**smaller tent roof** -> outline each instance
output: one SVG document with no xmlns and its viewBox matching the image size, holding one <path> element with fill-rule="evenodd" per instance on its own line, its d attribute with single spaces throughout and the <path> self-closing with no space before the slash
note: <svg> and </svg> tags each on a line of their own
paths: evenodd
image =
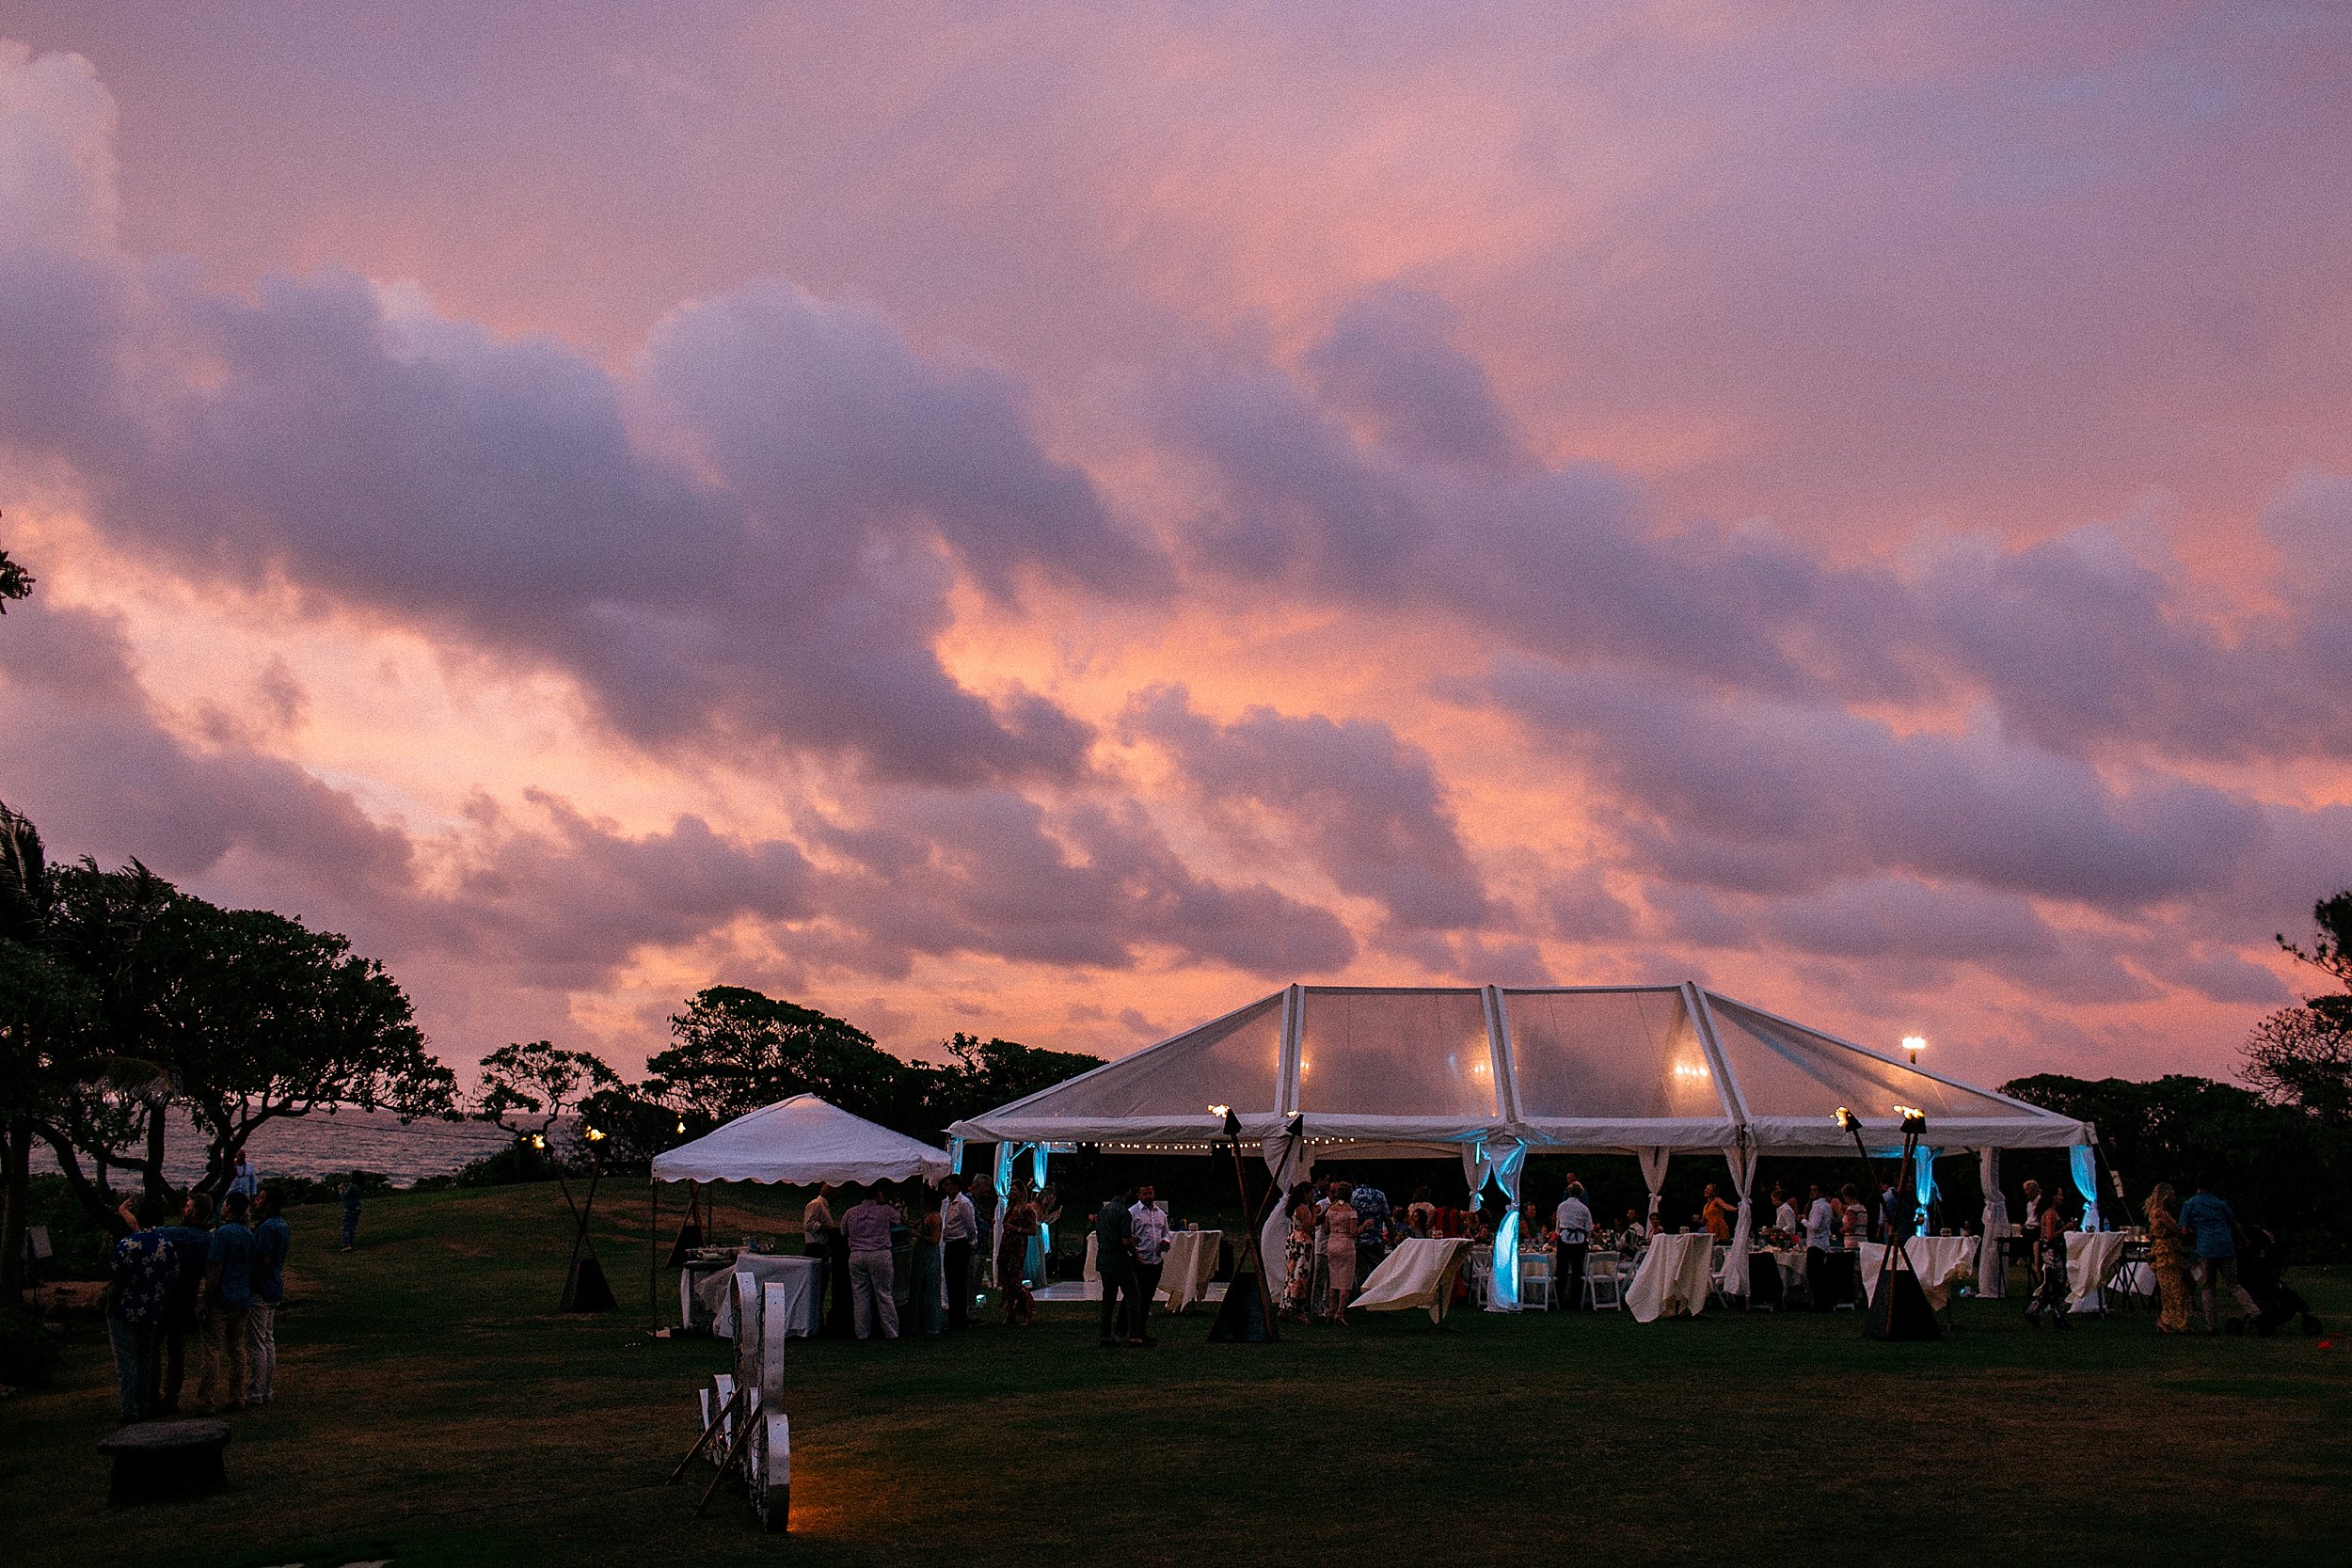
<svg viewBox="0 0 2352 1568">
<path fill-rule="evenodd" d="M 857 1117 L 812 1094 L 803 1094 L 739 1117 L 703 1137 L 655 1157 L 651 1170 L 656 1180 L 734 1181 L 795 1184 L 941 1178 L 949 1173 L 952 1160 L 945 1151 Z"/>
</svg>

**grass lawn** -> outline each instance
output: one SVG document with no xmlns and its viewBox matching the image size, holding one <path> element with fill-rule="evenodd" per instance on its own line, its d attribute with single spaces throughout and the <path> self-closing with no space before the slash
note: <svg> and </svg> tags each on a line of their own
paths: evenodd
<svg viewBox="0 0 2352 1568">
<path fill-rule="evenodd" d="M 1372 1563 L 1889 1561 L 2352 1562 L 2352 1352 L 2300 1337 L 2160 1339 L 2148 1314 L 2036 1334 L 2009 1307 L 1963 1303 L 1958 1332 L 1931 1346 L 1868 1343 L 1853 1315 L 1722 1315 L 1644 1327 L 1622 1316 L 1455 1314 L 1441 1333 L 1417 1313 L 1292 1333 L 1277 1347 L 1210 1347 L 1203 1316 L 1162 1323 L 1156 1350 L 1098 1350 L 1089 1308 L 1050 1308 L 1028 1333 L 990 1326 L 947 1342 L 793 1346 L 794 1531 L 764 1537 L 731 1495 L 691 1522 L 693 1489 L 661 1484 L 691 1438 L 693 1389 L 728 1363 L 723 1342 L 648 1339 L 644 1309 L 590 1319 L 554 1314 L 569 1224 L 551 1187 L 404 1196 L 370 1205 L 360 1251 L 337 1254 L 331 1208 L 299 1209 L 276 1403 L 234 1418 L 228 1494 L 149 1510 L 109 1511 L 96 1441 L 112 1426 L 113 1382 L 101 1324 L 80 1323 L 57 1385 L 0 1405 L 0 1510 L 8 1563 L 258 1565 L 389 1559 L 396 1564 L 1199 1562 Z M 600 1250 L 623 1301 L 644 1302 L 647 1220 L 641 1208 L 599 1222 Z M 2301 1270 L 2296 1282 L 2332 1323 L 2352 1315 L 2347 1271 Z M 781 1228 L 778 1195 L 722 1203 L 718 1233 Z"/>
</svg>

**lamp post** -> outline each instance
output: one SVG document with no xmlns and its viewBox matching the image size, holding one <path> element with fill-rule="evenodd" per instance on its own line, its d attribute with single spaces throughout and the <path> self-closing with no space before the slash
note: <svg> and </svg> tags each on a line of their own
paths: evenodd
<svg viewBox="0 0 2352 1568">
<path fill-rule="evenodd" d="M 1904 1037 L 1900 1042 L 1902 1048 L 1907 1054 L 1911 1065 L 1916 1067 L 1920 1053 L 1927 1046 L 1927 1041 L 1924 1037 L 1915 1034 Z"/>
</svg>

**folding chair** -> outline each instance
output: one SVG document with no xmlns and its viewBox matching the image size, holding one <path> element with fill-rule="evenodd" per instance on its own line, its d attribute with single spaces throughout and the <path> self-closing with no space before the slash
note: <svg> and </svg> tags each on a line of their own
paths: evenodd
<svg viewBox="0 0 2352 1568">
<path fill-rule="evenodd" d="M 1584 1276 L 1584 1304 L 1597 1309 L 1600 1307 L 1619 1308 L 1623 1307 L 1623 1296 L 1620 1255 L 1613 1251 L 1588 1254 Z"/>
<path fill-rule="evenodd" d="M 1520 1259 L 1519 1300 L 1523 1309 L 1551 1309 L 1555 1304 L 1554 1256 L 1549 1252 L 1522 1252 Z"/>
</svg>

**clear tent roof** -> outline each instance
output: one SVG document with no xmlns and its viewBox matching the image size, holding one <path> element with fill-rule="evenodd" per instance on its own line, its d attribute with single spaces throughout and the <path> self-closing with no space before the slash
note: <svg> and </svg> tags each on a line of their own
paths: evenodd
<svg viewBox="0 0 2352 1568">
<path fill-rule="evenodd" d="M 1309 1139 L 1463 1146 L 1516 1137 L 1532 1148 L 1588 1150 L 1727 1147 L 1742 1138 L 1784 1152 L 1842 1152 L 1852 1146 L 1835 1119 L 1839 1106 L 1852 1110 L 1874 1146 L 1895 1137 L 1899 1106 L 1917 1107 L 1929 1117 L 1929 1141 L 1942 1147 L 2058 1147 L 2090 1141 L 2089 1127 L 2069 1117 L 1949 1080 L 1689 983 L 1670 985 L 1557 988 L 1293 986 L 1133 1054 L 953 1127 L 954 1135 L 975 1141 L 1197 1147 L 1216 1136 L 1229 1105 L 1252 1139 L 1277 1137 L 1294 1122 Z"/>
</svg>

